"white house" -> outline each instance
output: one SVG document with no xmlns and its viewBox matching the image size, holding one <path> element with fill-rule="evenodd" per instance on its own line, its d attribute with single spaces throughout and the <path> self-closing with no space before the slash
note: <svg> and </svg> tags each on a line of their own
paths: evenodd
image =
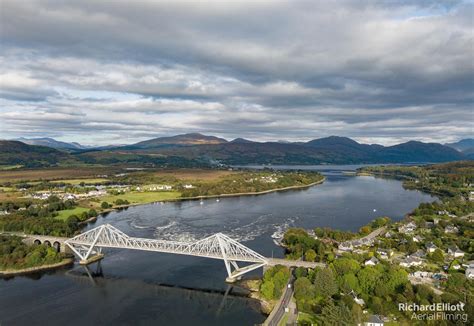
<svg viewBox="0 0 474 326">
<path fill-rule="evenodd" d="M 191 184 L 185 184 L 183 187 L 186 189 L 191 189 L 195 187 Z"/>
<path fill-rule="evenodd" d="M 393 254 L 393 250 L 391 249 L 379 249 L 381 248 L 377 249 L 377 255 L 378 253 L 381 259 L 389 259 Z"/>
<path fill-rule="evenodd" d="M 457 258 L 464 257 L 465 253 L 456 246 L 452 246 L 448 247 L 447 253 L 455 258 Z"/>
<path fill-rule="evenodd" d="M 448 225 L 445 229 L 445 233 L 451 233 L 456 234 L 460 231 L 459 230 L 456 226 Z"/>
<path fill-rule="evenodd" d="M 407 224 L 403 225 L 398 228 L 398 231 L 401 233 L 410 233 L 414 232 L 416 228 L 416 224 L 414 222 L 410 222 Z"/>
<path fill-rule="evenodd" d="M 352 243 L 348 242 L 344 242 L 339 244 L 338 249 L 342 251 L 352 251 L 353 249 Z"/>
<path fill-rule="evenodd" d="M 414 236 L 412 239 L 414 242 L 419 243 L 423 240 L 423 238 L 419 236 Z"/>
<path fill-rule="evenodd" d="M 427 253 L 432 253 L 437 249 L 438 249 L 436 245 L 431 242 L 426 245 L 426 249 Z"/>
<path fill-rule="evenodd" d="M 403 260 L 400 262 L 400 266 L 405 267 L 419 266 L 423 263 L 421 259 L 417 257 L 408 256 L 408 257 Z"/>
<path fill-rule="evenodd" d="M 367 266 L 376 266 L 374 265 L 378 264 L 379 260 L 375 257 L 371 257 L 369 260 L 365 261 L 364 265 L 365 264 Z"/>
<path fill-rule="evenodd" d="M 471 280 L 474 279 L 474 262 L 471 261 L 465 271 L 466 278 L 471 279 Z"/>
<path fill-rule="evenodd" d="M 367 322 L 364 322 L 364 326 L 383 326 L 384 324 L 383 320 L 377 315 L 372 315 L 368 318 Z"/>
</svg>

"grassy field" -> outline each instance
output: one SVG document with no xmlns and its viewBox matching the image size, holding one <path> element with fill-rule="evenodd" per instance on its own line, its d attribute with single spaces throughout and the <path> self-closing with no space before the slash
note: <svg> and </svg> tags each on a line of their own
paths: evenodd
<svg viewBox="0 0 474 326">
<path fill-rule="evenodd" d="M 102 178 L 88 178 L 84 179 L 67 179 L 51 181 L 54 183 L 65 183 L 73 185 L 78 185 L 82 183 L 83 182 L 86 184 L 98 184 L 103 183 L 109 181 L 108 179 Z"/>
<path fill-rule="evenodd" d="M 192 169 L 176 169 L 172 170 L 167 170 L 157 171 L 153 173 L 157 176 L 172 176 L 178 179 L 183 180 L 190 181 L 194 180 L 205 181 L 214 181 L 222 177 L 237 173 L 237 172 L 225 170 L 214 170 Z"/>
<path fill-rule="evenodd" d="M 115 202 L 118 199 L 128 200 L 132 204 L 141 204 L 154 202 L 178 198 L 182 195 L 178 192 L 131 192 L 125 194 L 110 196 L 101 197 L 100 200 L 105 201 L 111 203 Z"/>
<path fill-rule="evenodd" d="M 83 212 L 87 212 L 90 210 L 87 208 L 80 207 L 76 207 L 73 209 L 58 211 L 58 216 L 56 216 L 56 218 L 62 220 L 66 220 L 69 216 L 74 215 L 80 216 Z"/>
<path fill-rule="evenodd" d="M 117 169 L 93 167 L 79 167 L 77 168 L 59 168 L 37 169 L 12 170 L 0 171 L 0 183 L 7 182 L 31 181 L 44 180 L 72 179 L 79 178 L 95 178 L 99 174 L 104 174 L 113 173 Z"/>
</svg>

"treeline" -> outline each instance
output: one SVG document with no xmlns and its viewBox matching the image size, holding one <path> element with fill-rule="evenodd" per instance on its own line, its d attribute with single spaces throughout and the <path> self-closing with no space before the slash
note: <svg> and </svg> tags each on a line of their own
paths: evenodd
<svg viewBox="0 0 474 326">
<path fill-rule="evenodd" d="M 64 257 L 53 248 L 45 245 L 38 245 L 28 246 L 22 242 L 21 238 L 13 236 L 0 235 L 0 269 L 4 270 L 9 269 L 19 269 L 39 266 L 47 264 L 52 264 L 60 262 Z"/>
<path fill-rule="evenodd" d="M 283 292 L 285 287 L 289 280 L 290 272 L 288 268 L 280 265 L 276 265 L 268 269 L 264 274 L 263 280 L 260 286 L 260 292 L 266 299 L 271 300 L 275 300 L 280 298 Z"/>
<path fill-rule="evenodd" d="M 92 209 L 87 212 L 83 212 L 80 216 L 72 215 L 65 221 L 53 217 L 58 216 L 58 211 L 75 208 L 76 204 L 74 201 L 70 200 L 63 201 L 55 196 L 51 196 L 41 204 L 34 204 L 31 202 L 24 203 L 21 210 L 17 210 L 12 214 L 6 215 L 0 217 L 0 230 L 12 232 L 23 232 L 29 234 L 46 234 L 56 236 L 71 236 L 80 228 L 79 223 L 93 216 L 97 216 L 97 212 Z M 19 204 L 6 203 L 1 205 L 9 210 Z"/>
<path fill-rule="evenodd" d="M 444 197 L 453 197 L 460 196 L 467 197 L 469 194 L 470 185 L 474 184 L 474 161 L 457 162 L 424 166 L 388 166 L 366 167 L 359 169 L 359 171 L 378 175 L 404 179 L 403 183 L 406 188 L 413 189 L 417 189 L 422 191 L 432 193 Z"/>
<path fill-rule="evenodd" d="M 194 188 L 181 190 L 182 197 L 188 197 L 205 196 L 225 194 L 239 193 L 260 192 L 280 188 L 295 186 L 302 186 L 321 181 L 324 177 L 320 174 L 315 172 L 248 172 L 229 176 L 213 182 L 201 182 L 193 184 Z"/>
</svg>

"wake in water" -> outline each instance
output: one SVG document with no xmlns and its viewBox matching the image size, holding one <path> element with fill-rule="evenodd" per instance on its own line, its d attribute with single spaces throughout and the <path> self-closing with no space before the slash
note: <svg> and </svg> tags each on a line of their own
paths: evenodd
<svg viewBox="0 0 474 326">
<path fill-rule="evenodd" d="M 177 217 L 171 218 L 167 218 L 157 226 L 153 226 L 154 230 L 153 234 L 156 239 L 185 242 L 190 242 L 199 240 L 212 235 L 218 232 L 222 232 L 237 241 L 242 242 L 250 241 L 255 239 L 266 233 L 272 233 L 271 237 L 276 240 L 281 240 L 286 229 L 293 226 L 299 217 L 289 217 L 281 223 L 272 223 L 274 218 L 273 214 L 265 214 L 257 217 L 247 224 L 235 225 L 243 222 L 237 219 L 230 220 L 228 225 L 197 226 L 186 222 Z M 132 227 L 137 227 L 135 223 L 131 223 Z"/>
</svg>

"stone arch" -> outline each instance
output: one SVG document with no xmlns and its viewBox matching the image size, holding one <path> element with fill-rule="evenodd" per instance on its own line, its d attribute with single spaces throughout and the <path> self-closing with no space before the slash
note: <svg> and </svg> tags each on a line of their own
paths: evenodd
<svg viewBox="0 0 474 326">
<path fill-rule="evenodd" d="M 41 241 L 39 239 L 35 239 L 34 242 L 35 245 L 41 245 Z"/>
<path fill-rule="evenodd" d="M 57 252 L 60 252 L 61 246 L 61 244 L 57 241 L 56 240 L 53 244 L 53 246 Z"/>
<path fill-rule="evenodd" d="M 51 247 L 51 242 L 48 240 L 46 240 L 42 243 L 45 245 L 49 247 Z"/>
</svg>

